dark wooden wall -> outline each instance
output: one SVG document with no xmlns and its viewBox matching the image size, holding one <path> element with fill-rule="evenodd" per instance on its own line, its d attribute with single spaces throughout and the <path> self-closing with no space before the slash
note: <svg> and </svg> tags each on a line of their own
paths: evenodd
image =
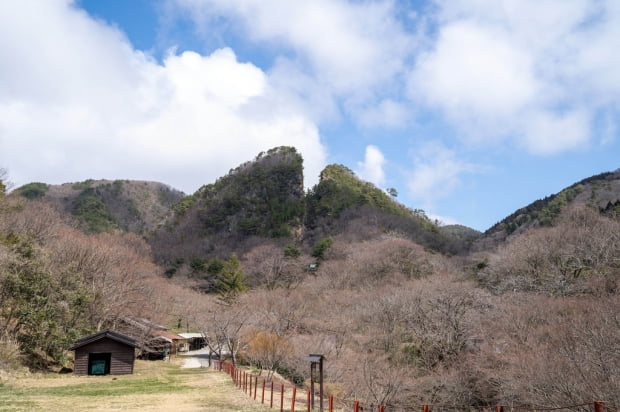
<svg viewBox="0 0 620 412">
<path fill-rule="evenodd" d="M 78 375 L 88 375 L 88 363 L 89 353 L 111 353 L 110 375 L 132 374 L 134 365 L 135 355 L 134 347 L 121 343 L 109 338 L 103 338 L 75 350 L 74 373 Z"/>
</svg>

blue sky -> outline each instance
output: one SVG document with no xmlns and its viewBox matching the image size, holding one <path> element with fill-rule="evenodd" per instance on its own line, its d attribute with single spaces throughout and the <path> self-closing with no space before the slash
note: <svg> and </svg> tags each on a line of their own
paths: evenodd
<svg viewBox="0 0 620 412">
<path fill-rule="evenodd" d="M 267 149 L 282 145 L 296 146 L 304 157 L 306 186 L 316 184 L 320 170 L 329 163 L 342 163 L 381 188 L 396 187 L 399 201 L 446 223 L 460 223 L 482 231 L 523 205 L 556 192 L 583 178 L 620 167 L 620 2 L 580 0 L 483 0 L 415 1 L 315 0 L 311 1 L 261 0 L 11 0 L 0 2 L 0 161 L 16 186 L 35 181 L 57 184 L 94 178 L 156 180 L 190 193 Z"/>
</svg>

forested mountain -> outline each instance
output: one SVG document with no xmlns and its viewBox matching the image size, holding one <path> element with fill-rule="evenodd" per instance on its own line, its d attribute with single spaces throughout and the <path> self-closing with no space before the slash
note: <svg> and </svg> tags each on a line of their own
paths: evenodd
<svg viewBox="0 0 620 412">
<path fill-rule="evenodd" d="M 193 194 L 184 198 L 173 207 L 171 216 L 163 226 L 149 237 L 157 259 L 163 262 L 187 261 L 193 258 L 224 257 L 234 252 L 241 253 L 247 250 L 256 239 L 295 239 L 299 237 L 303 224 L 304 211 L 303 162 L 301 157 L 294 148 L 280 147 L 258 155 L 254 160 L 241 165 L 213 183 L 204 185 Z"/>
<path fill-rule="evenodd" d="M 370 240 L 384 233 L 394 233 L 442 253 L 454 253 L 465 250 L 465 243 L 462 239 L 445 234 L 421 210 L 413 211 L 395 201 L 384 191 L 367 182 L 362 181 L 349 169 L 341 165 L 329 165 L 321 173 L 319 183 L 305 194 L 303 187 L 303 160 L 293 147 L 279 147 L 258 155 L 255 159 L 232 170 L 214 183 L 203 186 L 195 193 L 184 198 L 174 206 L 173 213 L 166 223 L 149 237 L 156 259 L 165 266 L 170 277 L 181 273 L 201 280 L 202 288 L 208 289 L 212 285 L 213 277 L 201 272 L 217 259 L 226 259 L 233 253 L 243 256 L 258 245 L 270 245 L 284 251 L 284 247 L 294 248 L 308 256 L 313 254 L 317 244 L 326 244 L 328 238 L 342 236 L 352 241 Z M 249 279 L 253 284 L 257 279 Z"/>
<path fill-rule="evenodd" d="M 57 186 L 30 183 L 5 196 L 4 174 L 0 173 L 0 370 L 11 370 L 24 363 L 34 369 L 72 366 L 65 348 L 79 335 L 114 326 L 127 317 L 140 317 L 171 326 L 185 324 L 206 334 L 210 348 L 221 355 L 229 352 L 236 363 L 279 372 L 299 384 L 308 378 L 307 353 L 323 353 L 328 360 L 325 377 L 329 394 L 376 404 L 407 405 L 429 403 L 476 406 L 501 405 L 556 407 L 602 400 L 617 408 L 620 403 L 620 298 L 620 171 L 607 173 L 582 180 L 559 193 L 518 210 L 483 234 L 458 225 L 439 227 L 420 210 L 407 209 L 382 190 L 357 178 L 351 170 L 341 165 L 327 165 L 318 184 L 304 193 L 302 157 L 293 148 L 281 147 L 263 153 L 188 197 L 155 183 L 93 181 Z"/>
<path fill-rule="evenodd" d="M 483 250 L 495 245 L 509 237 L 521 234 L 532 228 L 539 227 L 552 227 L 564 211 L 570 207 L 584 205 L 604 213 L 608 214 L 620 211 L 620 169 L 613 172 L 608 172 L 589 177 L 571 185 L 557 193 L 535 201 L 528 205 L 519 209 L 488 229 L 480 239 L 477 248 Z"/>
<path fill-rule="evenodd" d="M 37 199 L 51 205 L 61 213 L 73 216 L 79 223 L 80 228 L 88 233 L 98 233 L 116 229 L 139 234 L 146 234 L 154 230 L 170 213 L 172 207 L 183 197 L 183 193 L 161 183 L 140 181 L 118 180 L 113 181 L 103 180 L 87 180 L 82 182 L 53 185 L 37 182 L 27 184 L 16 189 L 12 194 L 33 200 Z"/>
</svg>

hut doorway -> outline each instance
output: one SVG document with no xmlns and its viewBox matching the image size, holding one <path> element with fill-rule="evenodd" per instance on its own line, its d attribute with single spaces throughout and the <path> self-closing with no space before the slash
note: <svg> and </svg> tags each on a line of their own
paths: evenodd
<svg viewBox="0 0 620 412">
<path fill-rule="evenodd" d="M 106 375 L 110 373 L 111 353 L 89 353 L 88 358 L 88 375 Z"/>
</svg>

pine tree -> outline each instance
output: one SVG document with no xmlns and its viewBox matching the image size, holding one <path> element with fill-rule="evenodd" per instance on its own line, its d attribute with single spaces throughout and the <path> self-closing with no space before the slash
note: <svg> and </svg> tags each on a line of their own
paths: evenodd
<svg viewBox="0 0 620 412">
<path fill-rule="evenodd" d="M 219 279 L 216 284 L 216 288 L 222 300 L 229 304 L 233 302 L 239 294 L 249 289 L 248 288 L 241 266 L 240 262 L 236 254 L 233 253 L 228 261 L 225 262 Z"/>
</svg>

